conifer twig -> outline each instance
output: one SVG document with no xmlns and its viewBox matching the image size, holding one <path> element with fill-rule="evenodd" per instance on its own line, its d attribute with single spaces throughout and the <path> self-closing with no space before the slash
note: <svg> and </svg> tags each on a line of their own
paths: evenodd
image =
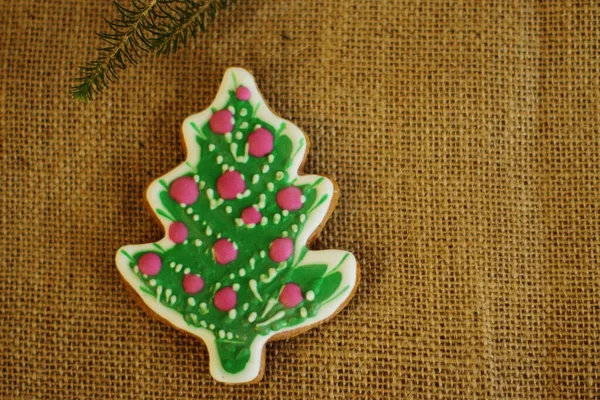
<svg viewBox="0 0 600 400">
<path fill-rule="evenodd" d="M 189 7 L 186 9 L 174 8 L 176 18 L 170 18 L 161 28 L 157 35 L 152 41 L 152 46 L 158 53 L 167 55 L 171 52 L 175 52 L 181 46 L 185 46 L 189 34 L 194 40 L 197 35 L 197 31 L 205 32 L 205 28 L 206 16 L 212 22 L 216 16 L 218 8 L 225 9 L 228 4 L 228 0 L 219 0 L 207 2 L 188 0 Z"/>
<path fill-rule="evenodd" d="M 188 36 L 196 37 L 198 29 L 204 33 L 207 17 L 212 23 L 219 9 L 224 9 L 236 0 L 131 0 L 131 7 L 127 8 L 117 1 L 113 2 L 120 15 L 116 20 L 110 21 L 106 20 L 111 32 L 98 34 L 107 45 L 100 50 L 98 58 L 80 67 L 81 76 L 77 80 L 78 85 L 72 88 L 73 97 L 84 102 L 90 101 L 117 79 L 117 72 L 137 63 L 144 53 L 156 51 L 160 54 L 168 54 L 176 51 L 187 43 Z"/>
</svg>

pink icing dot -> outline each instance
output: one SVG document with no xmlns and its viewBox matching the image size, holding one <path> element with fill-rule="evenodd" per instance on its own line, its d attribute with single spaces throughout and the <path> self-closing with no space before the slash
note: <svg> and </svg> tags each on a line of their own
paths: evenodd
<svg viewBox="0 0 600 400">
<path fill-rule="evenodd" d="M 251 206 L 246 208 L 242 211 L 241 217 L 244 223 L 247 224 L 257 224 L 261 221 L 262 215 L 260 211 L 255 207 Z"/>
<path fill-rule="evenodd" d="M 160 257 L 155 253 L 150 252 L 141 256 L 138 261 L 138 267 L 142 273 L 146 275 L 151 276 L 157 275 L 160 271 L 162 265 L 162 261 Z"/>
<path fill-rule="evenodd" d="M 239 86 L 236 91 L 236 95 L 239 100 L 246 101 L 250 99 L 251 95 L 251 90 L 244 86 Z"/>
<path fill-rule="evenodd" d="M 242 193 L 246 190 L 246 185 L 244 180 L 241 174 L 237 171 L 227 171 L 220 176 L 217 181 L 217 190 L 220 196 L 224 199 L 230 200 L 231 199 L 235 199 L 237 195 Z"/>
<path fill-rule="evenodd" d="M 213 302 L 216 308 L 223 312 L 229 311 L 235 307 L 237 303 L 237 293 L 230 287 L 226 287 L 221 289 L 215 293 Z"/>
<path fill-rule="evenodd" d="M 175 243 L 182 243 L 187 239 L 188 235 L 188 230 L 186 226 L 183 222 L 178 221 L 172 223 L 169 227 L 168 234 L 170 239 Z"/>
<path fill-rule="evenodd" d="M 213 252 L 216 262 L 222 265 L 227 264 L 236 259 L 238 251 L 237 250 L 232 242 L 225 238 L 220 238 L 222 239 L 217 240 L 213 246 Z"/>
<path fill-rule="evenodd" d="M 172 182 L 169 189 L 169 193 L 172 198 L 179 203 L 187 205 L 193 204 L 196 200 L 199 194 L 199 190 L 197 184 L 192 177 L 181 177 Z"/>
<path fill-rule="evenodd" d="M 249 154 L 255 157 L 263 157 L 268 154 L 273 150 L 273 136 L 271 132 L 264 128 L 258 128 L 248 136 L 248 150 Z"/>
<path fill-rule="evenodd" d="M 211 116 L 209 123 L 211 129 L 214 133 L 219 134 L 223 134 L 231 132 L 233 128 L 233 115 L 228 109 L 224 109 L 216 112 Z"/>
<path fill-rule="evenodd" d="M 287 210 L 299 210 L 302 206 L 302 192 L 298 187 L 290 186 L 279 191 L 276 197 L 276 201 L 280 208 Z"/>
<path fill-rule="evenodd" d="M 186 274 L 183 279 L 182 286 L 185 292 L 189 294 L 195 294 L 199 292 L 203 289 L 205 284 L 203 279 L 199 275 L 193 274 Z"/>
<path fill-rule="evenodd" d="M 293 252 L 293 241 L 289 238 L 276 238 L 272 243 L 269 252 L 269 256 L 273 261 L 278 262 L 284 262 L 290 257 Z"/>
<path fill-rule="evenodd" d="M 303 299 L 302 291 L 299 285 L 295 283 L 289 283 L 284 286 L 279 297 L 279 301 L 287 308 L 292 308 L 298 305 Z"/>
</svg>

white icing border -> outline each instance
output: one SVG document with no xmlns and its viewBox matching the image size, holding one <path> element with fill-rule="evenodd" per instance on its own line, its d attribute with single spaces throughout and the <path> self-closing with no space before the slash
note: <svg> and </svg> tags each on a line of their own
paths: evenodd
<svg viewBox="0 0 600 400">
<path fill-rule="evenodd" d="M 209 352 L 211 375 L 218 381 L 229 383 L 243 383 L 253 381 L 261 375 L 262 362 L 265 344 L 273 337 L 289 331 L 298 331 L 331 317 L 340 310 L 354 290 L 357 282 L 357 273 L 356 260 L 352 254 L 341 250 L 308 251 L 301 263 L 295 268 L 314 263 L 326 263 L 329 271 L 338 265 L 342 259 L 346 257 L 338 269 L 342 274 L 341 288 L 348 287 L 344 293 L 328 303 L 321 306 L 316 316 L 308 319 L 301 324 L 264 335 L 258 335 L 252 344 L 251 356 L 245 369 L 235 374 L 228 373 L 221 366 L 215 343 L 215 334 L 209 329 L 191 326 L 186 323 L 181 314 L 163 305 L 153 296 L 141 290 L 142 280 L 138 278 L 129 265 L 130 260 L 122 253 L 122 249 L 130 254 L 142 251 L 156 250 L 152 243 L 123 246 L 116 254 L 116 264 L 123 277 L 151 310 L 177 328 L 203 340 Z M 296 184 L 310 184 L 321 178 L 324 178 L 316 187 L 318 200 L 323 194 L 328 194 L 328 199 L 307 215 L 307 220 L 297 242 L 303 244 L 296 247 L 297 251 L 294 257 L 298 257 L 298 252 L 327 215 L 334 193 L 333 183 L 328 179 L 320 176 L 312 175 L 298 176 L 298 171 L 307 150 L 307 140 L 302 132 L 292 123 L 277 116 L 270 111 L 261 95 L 251 74 L 242 68 L 230 68 L 226 72 L 218 93 L 210 107 L 200 113 L 188 117 L 183 124 L 183 132 L 187 153 L 186 161 L 193 165 L 197 164 L 200 157 L 195 131 L 189 123 L 194 121 L 199 128 L 206 123 L 212 114 L 211 108 L 220 109 L 227 103 L 229 95 L 228 91 L 233 88 L 233 77 L 234 73 L 238 84 L 250 88 L 252 103 L 256 107 L 257 100 L 261 105 L 256 115 L 276 127 L 285 122 L 286 127 L 283 133 L 289 136 L 292 141 L 294 152 L 298 147 L 303 138 L 305 144 L 298 153 L 287 171 L 292 179 L 296 178 Z M 163 189 L 158 180 L 169 182 L 183 175 L 193 172 L 184 162 L 171 171 L 151 183 L 146 192 L 148 202 L 154 211 L 161 204 L 159 195 Z M 165 236 L 157 243 L 168 250 L 173 244 L 166 233 L 171 220 L 156 214 L 165 231 Z"/>
</svg>

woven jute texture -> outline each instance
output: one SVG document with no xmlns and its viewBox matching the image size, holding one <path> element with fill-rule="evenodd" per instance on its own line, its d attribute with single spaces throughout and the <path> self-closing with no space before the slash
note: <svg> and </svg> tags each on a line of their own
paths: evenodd
<svg viewBox="0 0 600 400">
<path fill-rule="evenodd" d="M 208 32 L 172 57 L 151 57 L 121 74 L 120 80 L 96 101 L 84 106 L 68 97 L 78 65 L 93 57 L 100 42 L 93 32 L 105 29 L 102 18 L 117 16 L 110 0 L 3 1 L 0 7 L 0 130 L 1 134 L 0 237 L 1 399 L 600 399 L 600 8 L 591 2 L 545 1 L 482 2 L 402 1 L 241 1 L 220 15 Z M 227 386 L 214 382 L 208 372 L 208 358 L 203 344 L 150 317 L 136 304 L 119 277 L 113 258 L 120 245 L 160 239 L 162 231 L 143 206 L 144 190 L 151 181 L 183 161 L 179 129 L 184 118 L 209 106 L 228 66 L 242 66 L 252 71 L 270 107 L 302 128 L 313 141 L 305 171 L 333 176 L 342 189 L 339 205 L 314 247 L 348 249 L 356 254 L 364 276 L 355 298 L 337 318 L 296 338 L 269 344 L 265 380 L 250 386 Z"/>
</svg>

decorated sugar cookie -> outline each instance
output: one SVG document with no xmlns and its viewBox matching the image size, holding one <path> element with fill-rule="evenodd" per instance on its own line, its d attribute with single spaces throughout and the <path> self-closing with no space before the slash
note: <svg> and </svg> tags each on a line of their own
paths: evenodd
<svg viewBox="0 0 600 400">
<path fill-rule="evenodd" d="M 265 104 L 251 75 L 241 67 L 228 69 L 217 96 L 210 108 L 185 120 L 182 130 L 188 159 L 182 164 L 150 184 L 146 194 L 148 205 L 164 227 L 166 237 L 154 243 L 124 246 L 117 252 L 116 263 L 125 281 L 153 314 L 177 328 L 203 340 L 209 350 L 211 374 L 216 380 L 229 383 L 244 383 L 260 380 L 264 371 L 265 346 L 268 341 L 292 336 L 330 318 L 343 308 L 355 291 L 358 281 L 358 268 L 353 254 L 339 250 L 312 251 L 306 246 L 324 223 L 335 203 L 336 187 L 330 179 L 320 176 L 298 174 L 309 146 L 306 137 L 295 125 L 273 114 Z"/>
</svg>

